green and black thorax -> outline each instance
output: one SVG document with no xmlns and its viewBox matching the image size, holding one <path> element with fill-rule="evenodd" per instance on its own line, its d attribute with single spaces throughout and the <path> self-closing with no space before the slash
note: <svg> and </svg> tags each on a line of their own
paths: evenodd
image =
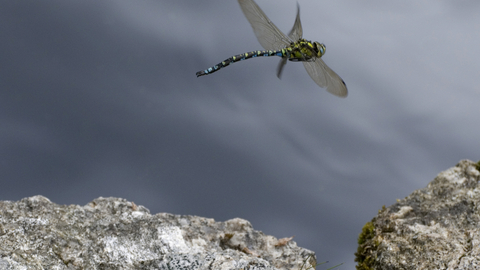
<svg viewBox="0 0 480 270">
<path fill-rule="evenodd" d="M 284 57 L 287 57 L 291 61 L 310 61 L 316 58 L 322 57 L 325 53 L 326 49 L 325 45 L 318 42 L 314 42 L 303 39 L 301 39 L 296 42 L 292 42 L 290 47 L 283 49 L 287 51 Z"/>
</svg>

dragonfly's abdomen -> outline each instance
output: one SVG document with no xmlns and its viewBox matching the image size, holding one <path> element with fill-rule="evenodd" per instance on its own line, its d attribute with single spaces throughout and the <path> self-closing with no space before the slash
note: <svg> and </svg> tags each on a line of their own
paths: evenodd
<svg viewBox="0 0 480 270">
<path fill-rule="evenodd" d="M 286 57 L 288 56 L 290 52 L 286 49 L 281 49 L 283 50 L 269 51 L 271 50 L 267 51 L 266 50 L 262 51 L 254 51 L 241 54 L 233 56 L 214 66 L 202 71 L 197 72 L 196 75 L 197 77 L 210 74 L 215 72 L 222 68 L 226 67 L 232 63 L 256 57 L 267 57 L 271 56 Z"/>
</svg>

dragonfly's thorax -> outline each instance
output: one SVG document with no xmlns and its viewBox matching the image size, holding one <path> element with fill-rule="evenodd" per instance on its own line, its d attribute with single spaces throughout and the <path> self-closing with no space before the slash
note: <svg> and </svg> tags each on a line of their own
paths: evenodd
<svg viewBox="0 0 480 270">
<path fill-rule="evenodd" d="M 316 58 L 320 58 L 325 52 L 325 45 L 318 42 L 314 42 L 303 39 L 301 39 L 296 42 L 292 42 L 290 46 L 285 48 L 286 52 L 286 57 L 291 61 L 311 61 Z"/>
</svg>

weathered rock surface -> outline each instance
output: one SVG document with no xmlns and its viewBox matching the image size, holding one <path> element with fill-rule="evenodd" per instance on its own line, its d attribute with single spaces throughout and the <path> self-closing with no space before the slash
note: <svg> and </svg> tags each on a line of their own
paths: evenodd
<svg viewBox="0 0 480 270">
<path fill-rule="evenodd" d="M 414 191 L 411 195 L 389 207 L 384 207 L 374 219 L 365 225 L 359 239 L 359 247 L 356 255 L 357 269 L 414 269 L 418 270 L 427 269 L 480 269 L 480 179 L 479 164 L 464 159 L 454 167 L 440 173 L 426 188 Z"/>
<path fill-rule="evenodd" d="M 280 241 L 273 237 L 254 230 L 249 222 L 238 218 L 222 222 L 216 222 L 212 219 L 193 216 L 182 216 L 163 213 L 152 216 L 146 208 L 120 198 L 98 198 L 85 206 L 71 205 L 58 205 L 41 196 L 35 196 L 15 202 L 0 201 L 0 269 L 180 269 L 300 269 L 306 260 L 305 269 L 315 264 L 314 252 L 298 247 L 294 241 Z"/>
</svg>

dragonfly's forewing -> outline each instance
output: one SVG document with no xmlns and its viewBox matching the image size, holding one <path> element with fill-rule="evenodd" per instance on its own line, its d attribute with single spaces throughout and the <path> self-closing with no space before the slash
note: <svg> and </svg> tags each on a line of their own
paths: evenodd
<svg viewBox="0 0 480 270">
<path fill-rule="evenodd" d="M 300 16 L 300 8 L 298 2 L 297 3 L 297 12 L 296 19 L 294 25 L 288 35 L 291 40 L 296 41 L 297 41 L 302 38 L 303 34 L 303 30 L 301 25 Z"/>
<path fill-rule="evenodd" d="M 337 96 L 342 97 L 347 97 L 348 91 L 346 85 L 342 79 L 332 70 L 327 66 L 321 58 L 316 58 L 315 61 L 303 62 L 305 68 L 307 72 L 310 76 L 320 87 L 325 88 L 326 86 L 327 91 Z"/>
<path fill-rule="evenodd" d="M 292 40 L 278 29 L 270 20 L 260 8 L 253 0 L 238 0 L 241 8 L 245 16 L 250 23 L 259 42 L 266 50 L 278 50 L 290 45 Z"/>
<path fill-rule="evenodd" d="M 297 12 L 296 19 L 294 25 L 288 35 L 291 40 L 296 41 L 302 38 L 303 34 L 303 32 L 300 19 L 300 8 L 298 2 L 297 5 Z M 277 67 L 277 77 L 280 78 L 283 71 L 283 69 L 287 62 L 287 59 L 283 58 L 285 59 L 280 60 L 280 61 Z"/>
</svg>

